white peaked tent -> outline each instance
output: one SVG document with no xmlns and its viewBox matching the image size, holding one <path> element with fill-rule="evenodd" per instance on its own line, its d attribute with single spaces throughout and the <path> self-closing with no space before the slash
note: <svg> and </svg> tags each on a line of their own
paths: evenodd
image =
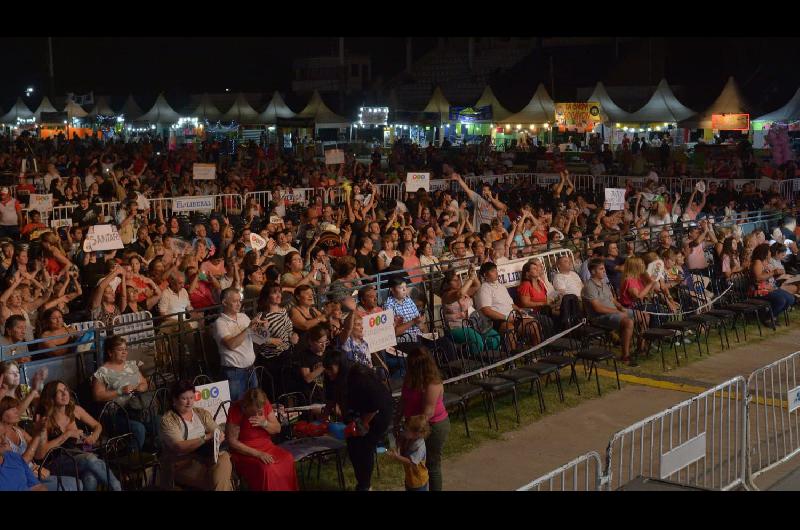
<svg viewBox="0 0 800 530">
<path fill-rule="evenodd" d="M 45 96 L 40 104 L 34 113 L 36 118 L 37 122 L 41 122 L 41 116 L 42 112 L 53 113 L 58 111 L 52 104 L 47 96 Z"/>
<path fill-rule="evenodd" d="M 281 96 L 278 91 L 275 91 L 270 102 L 265 109 L 260 115 L 260 122 L 271 125 L 276 124 L 279 118 L 291 118 L 295 116 L 295 113 L 290 109 Z"/>
<path fill-rule="evenodd" d="M 189 115 L 196 118 L 211 121 L 217 121 L 221 119 L 222 114 L 219 110 L 213 103 L 210 97 L 207 93 L 204 93 L 197 107 L 193 111 L 189 112 Z"/>
<path fill-rule="evenodd" d="M 92 110 L 88 113 L 88 117 L 95 118 L 100 115 L 108 117 L 111 116 L 115 116 L 117 113 L 111 108 L 110 103 L 108 97 L 104 96 L 98 96 L 95 104 Z"/>
<path fill-rule="evenodd" d="M 789 102 L 782 107 L 772 112 L 759 117 L 753 120 L 755 122 L 792 122 L 800 120 L 800 87 L 796 92 Z"/>
<path fill-rule="evenodd" d="M 316 129 L 327 128 L 345 128 L 351 125 L 347 119 L 333 112 L 323 101 L 318 91 L 315 90 L 309 102 L 306 106 L 297 116 L 299 118 L 314 119 Z"/>
<path fill-rule="evenodd" d="M 500 121 L 510 116 L 511 112 L 501 105 L 494 94 L 490 86 L 487 85 L 480 98 L 475 105 L 475 107 L 491 106 L 492 110 L 492 119 L 495 121 Z"/>
<path fill-rule="evenodd" d="M 684 121 L 680 125 L 681 127 L 695 129 L 712 129 L 712 114 L 740 114 L 749 113 L 750 107 L 742 95 L 736 82 L 733 77 L 729 77 L 721 93 L 708 109 L 702 113 Z"/>
<path fill-rule="evenodd" d="M 630 120 L 631 114 L 625 111 L 621 108 L 612 100 L 602 82 L 598 82 L 592 94 L 587 100 L 587 102 L 596 102 L 600 104 L 600 110 L 602 118 L 606 122 L 624 122 Z"/>
<path fill-rule="evenodd" d="M 69 99 L 64 110 L 68 115 L 68 119 L 77 118 L 84 118 L 89 114 L 80 106 L 71 99 Z"/>
<path fill-rule="evenodd" d="M 4 115 L 0 119 L 0 123 L 12 124 L 16 124 L 18 118 L 25 119 L 31 119 L 35 114 L 26 106 L 21 97 L 18 97 L 13 107 Z"/>
<path fill-rule="evenodd" d="M 530 102 L 520 111 L 502 120 L 496 120 L 502 123 L 531 124 L 535 124 L 552 123 L 555 119 L 555 108 L 554 103 L 543 84 L 540 83 Z"/>
<path fill-rule="evenodd" d="M 422 112 L 431 113 L 439 113 L 442 117 L 442 121 L 446 121 L 449 116 L 449 110 L 450 104 L 443 94 L 440 87 L 436 87 L 427 105 Z"/>
<path fill-rule="evenodd" d="M 136 121 L 143 122 L 148 122 L 154 124 L 173 124 L 178 122 L 180 115 L 169 105 L 162 92 L 158 96 L 153 106 L 148 112 L 136 119 Z"/>
<path fill-rule="evenodd" d="M 231 108 L 221 117 L 222 121 L 234 121 L 240 124 L 247 124 L 247 125 L 264 123 L 260 119 L 260 117 L 256 110 L 248 103 L 245 97 L 242 93 L 239 93 Z"/>
<path fill-rule="evenodd" d="M 653 95 L 645 105 L 629 117 L 629 122 L 646 123 L 650 123 L 665 122 L 670 123 L 682 121 L 696 114 L 694 111 L 686 107 L 678 101 L 669 87 L 666 80 L 662 79 L 658 85 Z"/>
<path fill-rule="evenodd" d="M 125 103 L 119 113 L 122 114 L 127 122 L 133 121 L 138 119 L 142 114 L 142 110 L 135 101 L 131 93 L 127 99 Z"/>
</svg>

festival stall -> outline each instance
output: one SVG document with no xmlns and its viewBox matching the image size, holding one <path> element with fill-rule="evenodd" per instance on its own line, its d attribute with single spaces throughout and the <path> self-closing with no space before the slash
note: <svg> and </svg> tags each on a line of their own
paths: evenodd
<svg viewBox="0 0 800 530">
<path fill-rule="evenodd" d="M 644 134 L 648 139 L 667 131 L 673 139 L 673 145 L 678 145 L 687 141 L 686 133 L 678 130 L 678 123 L 687 119 L 696 114 L 696 112 L 683 105 L 673 93 L 666 80 L 662 79 L 657 86 L 655 92 L 644 106 L 629 116 L 625 121 L 615 122 L 614 127 L 614 143 L 618 144 L 622 142 L 623 135 L 627 134 L 628 138 Z"/>
<path fill-rule="evenodd" d="M 36 120 L 33 112 L 26 106 L 21 97 L 18 97 L 13 107 L 5 114 L 0 118 L 0 122 L 4 127 L 4 133 L 7 134 L 10 140 L 18 136 L 22 131 L 27 130 L 33 132 L 36 127 Z"/>
<path fill-rule="evenodd" d="M 698 131 L 697 137 L 701 129 L 705 141 L 713 140 L 716 130 L 721 138 L 735 141 L 741 139 L 742 135 L 747 135 L 750 128 L 750 108 L 733 77 L 729 77 L 721 93 L 708 109 L 693 117 L 683 120 L 679 124 L 682 128 Z"/>
<path fill-rule="evenodd" d="M 497 125 L 495 131 L 495 143 L 497 147 L 522 143 L 531 144 L 531 143 L 542 144 L 552 141 L 552 130 L 551 125 L 555 118 L 555 105 L 543 84 L 540 83 L 530 101 L 522 110 L 503 119 L 496 121 Z"/>
<path fill-rule="evenodd" d="M 400 102 L 396 89 L 392 89 L 389 94 L 388 101 L 389 114 L 388 125 L 384 130 L 384 146 L 389 147 L 398 140 L 406 141 L 423 147 L 436 143 L 437 133 L 441 117 L 439 113 L 428 113 L 417 111 L 402 110 L 404 106 Z"/>
<path fill-rule="evenodd" d="M 93 129 L 98 132 L 104 138 L 111 138 L 124 133 L 124 116 L 115 112 L 111 107 L 109 98 L 105 96 L 97 96 L 94 107 L 87 114 L 86 119 Z"/>
<path fill-rule="evenodd" d="M 612 150 L 614 145 L 619 145 L 614 142 L 614 132 L 616 124 L 630 121 L 631 114 L 625 111 L 616 104 L 611 98 L 602 82 L 598 82 L 594 90 L 587 100 L 587 102 L 596 102 L 599 106 L 601 120 L 599 124 L 595 126 L 594 132 L 600 134 L 603 139 L 604 143 L 608 143 Z"/>
<path fill-rule="evenodd" d="M 160 93 L 149 111 L 135 119 L 135 124 L 131 126 L 128 130 L 140 129 L 144 125 L 143 130 L 147 131 L 148 124 L 151 132 L 165 138 L 169 138 L 169 149 L 174 149 L 176 145 L 176 138 L 173 131 L 170 127 L 179 121 L 180 116 L 168 103 L 163 93 Z"/>
<path fill-rule="evenodd" d="M 315 90 L 306 106 L 296 117 L 300 119 L 308 119 L 313 121 L 313 132 L 314 136 L 321 140 L 340 140 L 344 138 L 346 130 L 350 125 L 349 121 L 345 118 L 333 112 L 324 102 L 318 91 Z M 311 131 L 305 131 L 301 129 L 298 132 L 298 138 L 305 138 Z"/>
<path fill-rule="evenodd" d="M 260 115 L 261 122 L 267 125 L 267 143 L 275 143 L 279 146 L 283 146 L 287 148 L 292 148 L 292 127 L 291 122 L 285 120 L 291 120 L 297 115 L 287 104 L 278 91 L 275 91 L 268 105 Z"/>
<path fill-rule="evenodd" d="M 467 107 L 450 106 L 448 120 L 453 125 L 447 130 L 454 130 L 457 143 L 469 144 L 475 141 L 479 142 L 486 137 L 492 137 L 494 132 L 493 124 L 495 120 L 500 120 L 512 115 L 497 99 L 490 86 L 487 85 L 478 101 L 473 106 Z"/>
</svg>

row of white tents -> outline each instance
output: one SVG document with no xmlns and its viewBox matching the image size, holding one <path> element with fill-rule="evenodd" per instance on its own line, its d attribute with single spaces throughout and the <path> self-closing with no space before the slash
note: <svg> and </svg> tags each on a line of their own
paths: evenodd
<svg viewBox="0 0 800 530">
<path fill-rule="evenodd" d="M 247 125 L 275 125 L 279 119 L 299 118 L 313 121 L 316 128 L 343 128 L 352 125 L 350 121 L 332 111 L 325 103 L 319 93 L 315 91 L 305 108 L 300 113 L 294 113 L 276 90 L 266 108 L 260 114 L 249 103 L 243 94 L 239 94 L 230 108 L 224 114 L 215 106 L 208 94 L 203 95 L 196 107 L 181 115 L 173 109 L 161 93 L 151 108 L 145 113 L 130 95 L 117 113 L 111 108 L 108 98 L 100 95 L 92 109 L 88 111 L 70 100 L 61 112 L 66 112 L 68 119 L 123 115 L 127 122 L 162 124 L 176 124 L 181 116 L 192 117 L 211 122 L 232 121 Z M 697 113 L 684 105 L 677 99 L 666 81 L 662 79 L 648 102 L 640 109 L 632 113 L 627 112 L 613 102 L 602 82 L 598 82 L 587 101 L 600 103 L 602 118 L 606 123 L 675 123 L 682 128 L 695 129 L 711 129 L 711 115 L 716 114 L 750 114 L 750 107 L 732 76 L 727 82 L 718 98 L 703 113 Z M 543 84 L 539 84 L 529 103 L 517 113 L 510 112 L 497 99 L 490 86 L 486 88 L 474 107 L 491 106 L 495 124 L 541 124 L 553 122 L 555 114 L 555 104 Z M 0 123 L 15 124 L 20 120 L 29 120 L 35 117 L 37 122 L 41 122 L 42 113 L 58 112 L 46 96 L 35 111 L 31 111 L 19 97 L 9 112 L 0 117 Z M 781 108 L 751 121 L 756 122 L 800 121 L 800 88 L 793 98 Z M 450 104 L 438 86 L 422 112 L 439 114 L 442 123 L 449 121 Z M 390 93 L 389 102 L 397 104 L 395 95 Z"/>
<path fill-rule="evenodd" d="M 673 93 L 666 80 L 662 79 L 646 104 L 633 113 L 626 112 L 613 101 L 602 82 L 598 82 L 593 92 L 586 101 L 600 103 L 601 114 L 604 122 L 609 123 L 634 124 L 655 123 L 674 123 L 683 128 L 692 129 L 712 129 L 711 118 L 713 114 L 750 114 L 751 108 L 743 96 L 734 78 L 730 77 L 716 100 L 703 113 L 698 113 L 682 104 Z M 517 113 L 510 112 L 498 101 L 491 88 L 487 86 L 475 107 L 492 106 L 493 122 L 501 124 L 541 124 L 553 122 L 555 113 L 555 104 L 543 84 L 539 84 L 533 96 L 527 105 Z M 751 120 L 755 122 L 788 122 L 800 120 L 800 88 L 786 105 L 775 111 Z M 437 87 L 424 111 L 438 113 L 446 120 L 450 105 L 441 90 Z"/>
<path fill-rule="evenodd" d="M 293 112 L 276 90 L 266 108 L 260 114 L 252 107 L 243 94 L 239 94 L 230 108 L 224 114 L 214 105 L 209 94 L 204 94 L 197 105 L 183 114 L 179 113 L 172 108 L 162 93 L 147 112 L 143 112 L 131 95 L 118 112 L 113 110 L 107 97 L 103 96 L 98 97 L 93 108 L 88 111 L 70 100 L 61 112 L 67 114 L 67 119 L 123 116 L 126 122 L 160 124 L 173 124 L 178 122 L 181 117 L 191 117 L 212 122 L 222 121 L 250 125 L 275 125 L 279 119 L 297 118 L 311 120 L 317 128 L 337 128 L 350 126 L 350 122 L 332 111 L 324 102 L 319 93 L 315 91 L 305 108 L 299 113 Z M 17 124 L 19 120 L 29 120 L 34 117 L 39 124 L 42 119 L 42 113 L 52 113 L 59 112 L 45 96 L 35 111 L 31 111 L 25 104 L 22 98 L 18 98 L 14 106 L 0 118 L 0 123 L 9 124 Z"/>
</svg>

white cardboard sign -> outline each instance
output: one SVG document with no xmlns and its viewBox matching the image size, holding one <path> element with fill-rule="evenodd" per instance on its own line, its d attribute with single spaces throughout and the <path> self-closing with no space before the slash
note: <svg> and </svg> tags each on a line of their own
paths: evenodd
<svg viewBox="0 0 800 530">
<path fill-rule="evenodd" d="M 364 339 L 367 343 L 369 347 L 369 353 L 380 351 L 397 344 L 394 325 L 394 312 L 390 309 L 381 312 L 363 316 L 362 318 Z"/>
<path fill-rule="evenodd" d="M 270 216 L 270 220 L 269 223 L 272 224 L 281 224 L 283 223 L 283 219 L 281 217 L 277 216 Z"/>
<path fill-rule="evenodd" d="M 29 207 L 32 210 L 37 210 L 41 212 L 45 212 L 53 210 L 53 198 L 52 194 L 30 194 L 30 198 Z"/>
<path fill-rule="evenodd" d="M 410 172 L 407 173 L 406 186 L 406 191 L 411 192 L 416 191 L 421 188 L 430 191 L 430 173 L 418 173 Z"/>
<path fill-rule="evenodd" d="M 207 411 L 213 416 L 217 411 L 221 403 L 230 400 L 230 395 L 229 384 L 227 380 L 223 380 L 210 384 L 195 386 L 194 407 L 202 408 Z M 216 419 L 218 424 L 226 423 L 226 417 L 224 413 L 220 412 Z"/>
<path fill-rule="evenodd" d="M 215 164 L 195 163 L 193 165 L 193 180 L 215 180 L 216 176 L 216 168 Z"/>
<path fill-rule="evenodd" d="M 173 198 L 172 212 L 185 212 L 192 211 L 213 210 L 215 205 L 215 201 L 213 196 L 188 196 L 182 197 Z"/>
<path fill-rule="evenodd" d="M 72 221 L 69 217 L 65 219 L 61 219 L 57 220 L 55 219 L 50 221 L 50 227 L 56 229 L 62 227 L 71 227 L 72 225 Z"/>
<path fill-rule="evenodd" d="M 250 233 L 250 239 L 251 247 L 255 250 L 260 250 L 266 247 L 267 241 L 262 237 L 258 234 L 254 233 Z"/>
<path fill-rule="evenodd" d="M 339 149 L 333 149 L 325 151 L 325 161 L 326 165 L 344 164 L 344 151 Z"/>
<path fill-rule="evenodd" d="M 625 194 L 626 190 L 623 188 L 605 188 L 605 208 L 612 211 L 617 210 L 624 210 L 625 206 Z"/>
<path fill-rule="evenodd" d="M 89 226 L 89 230 L 83 244 L 83 248 L 84 252 L 90 252 L 121 249 L 125 248 L 122 242 L 116 226 L 107 224 Z"/>
</svg>

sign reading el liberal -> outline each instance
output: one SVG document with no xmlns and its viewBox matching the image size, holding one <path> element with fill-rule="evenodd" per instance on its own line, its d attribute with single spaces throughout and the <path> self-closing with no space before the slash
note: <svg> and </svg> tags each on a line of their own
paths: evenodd
<svg viewBox="0 0 800 530">
<path fill-rule="evenodd" d="M 183 212 L 205 210 L 213 210 L 215 205 L 215 201 L 213 196 L 188 196 L 182 197 L 173 198 L 173 212 Z"/>
</svg>

